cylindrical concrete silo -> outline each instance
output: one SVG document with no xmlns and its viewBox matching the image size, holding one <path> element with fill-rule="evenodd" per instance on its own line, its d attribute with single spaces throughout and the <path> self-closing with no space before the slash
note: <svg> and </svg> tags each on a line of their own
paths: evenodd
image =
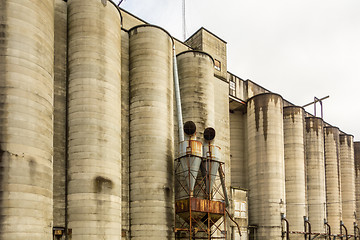
<svg viewBox="0 0 360 240">
<path fill-rule="evenodd" d="M 55 42 L 54 46 L 55 50 L 54 77 L 54 131 L 53 144 L 54 148 L 53 167 L 53 199 L 54 205 L 53 209 L 54 227 L 65 228 L 66 224 L 66 164 L 66 105 L 67 107 L 66 99 L 67 77 L 67 3 L 62 0 L 55 0 L 55 32 L 54 36 Z"/>
<path fill-rule="evenodd" d="M 140 25 L 129 30 L 130 82 L 130 211 L 131 239 L 145 239 L 164 240 L 173 238 L 174 216 L 174 180 L 174 153 L 173 140 L 174 136 L 173 125 L 173 91 L 172 62 L 172 48 L 173 42 L 171 36 L 161 28 L 150 25 Z"/>
<path fill-rule="evenodd" d="M 213 87 L 214 62 L 213 58 L 207 53 L 199 51 L 185 51 L 177 55 L 179 77 L 181 96 L 181 100 L 183 116 L 183 122 L 192 121 L 197 125 L 197 137 L 201 138 L 206 127 L 214 127 L 215 123 L 214 108 L 214 85 Z"/>
<path fill-rule="evenodd" d="M 0 169 L 0 239 L 28 239 L 32 240 L 52 238 L 53 196 L 53 111 L 54 25 L 54 0 L 48 0 L 39 1 L 33 0 L 7 0 L 0 3 L 0 108 L 1 112 L 0 131 L 1 150 Z"/>
<path fill-rule="evenodd" d="M 329 126 L 324 128 L 325 162 L 326 193 L 327 218 L 329 225 L 330 223 L 332 233 L 339 234 L 340 232 L 340 220 L 342 219 L 341 206 L 341 191 L 340 187 L 341 185 L 339 159 L 339 129 L 336 127 Z"/>
<path fill-rule="evenodd" d="M 354 156 L 355 174 L 355 184 L 356 192 L 355 190 L 356 196 L 356 220 L 359 224 L 360 220 L 360 142 L 354 142 Z"/>
<path fill-rule="evenodd" d="M 339 140 L 340 138 L 340 162 L 341 184 L 341 188 L 342 210 L 342 219 L 345 225 L 349 230 L 353 230 L 353 224 L 355 221 L 356 202 L 355 191 L 355 174 L 354 157 L 354 153 L 353 136 L 344 134 L 341 134 Z"/>
<path fill-rule="evenodd" d="M 304 228 L 303 216 L 307 216 L 306 205 L 305 169 L 305 151 L 304 147 L 305 142 L 304 135 L 304 109 L 300 107 L 292 106 L 284 108 L 283 118 L 284 120 L 284 148 L 285 170 L 286 201 L 286 216 L 290 223 L 290 230 L 301 232 Z M 303 239 L 303 235 L 296 235 L 291 237 L 294 239 Z"/>
<path fill-rule="evenodd" d="M 68 0 L 68 7 L 68 95 L 68 209 L 68 227 L 72 233 L 72 239 L 121 239 L 121 117 L 121 17 L 117 7 L 110 1 L 88 0 Z"/>
<path fill-rule="evenodd" d="M 249 225 L 257 225 L 257 239 L 281 239 L 281 213 L 285 213 L 285 187 L 284 164 L 283 120 L 283 100 L 281 96 L 271 93 L 257 95 L 248 100 L 247 107 L 248 140 L 249 194 Z"/>
<path fill-rule="evenodd" d="M 325 233 L 324 220 L 326 217 L 326 202 L 325 179 L 324 145 L 323 122 L 322 118 L 313 117 L 309 117 L 305 119 L 306 126 L 305 139 L 305 148 L 306 170 L 306 177 L 308 212 L 308 216 L 311 223 L 312 232 L 321 233 Z"/>
</svg>

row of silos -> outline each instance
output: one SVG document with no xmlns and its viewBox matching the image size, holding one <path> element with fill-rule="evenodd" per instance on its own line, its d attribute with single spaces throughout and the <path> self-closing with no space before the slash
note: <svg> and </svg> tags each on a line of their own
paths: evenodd
<svg viewBox="0 0 360 240">
<path fill-rule="evenodd" d="M 17 28 L 2 28 L 3 34 L 6 38 L 2 43 L 2 66 L 5 82 L 2 90 L 11 98 L 3 100 L 3 119 L 15 119 L 10 123 L 4 121 L 3 130 L 1 201 L 1 238 L 22 234 L 19 227 L 19 211 L 10 206 L 15 203 L 25 208 L 20 217 L 28 223 L 21 226 L 27 233 L 31 230 L 35 238 L 50 238 L 52 231 L 52 215 L 56 218 L 54 222 L 57 227 L 63 227 L 72 239 L 118 239 L 129 236 L 130 224 L 132 239 L 152 238 L 157 239 L 169 239 L 173 237 L 174 210 L 173 175 L 174 145 L 172 57 L 173 38 L 163 29 L 148 25 L 135 27 L 127 32 L 121 30 L 121 17 L 117 9 L 111 2 L 95 0 L 86 1 L 74 0 L 65 1 L 56 0 L 55 49 L 56 56 L 55 79 L 54 75 L 54 25 L 43 22 L 39 19 L 48 19 L 50 23 L 54 22 L 54 0 L 38 2 L 28 1 L 20 4 L 16 1 L 8 1 L 0 6 L 5 27 L 13 20 Z M 200 135 L 207 126 L 214 126 L 213 69 L 213 60 L 208 54 L 192 51 L 178 56 L 181 88 L 185 117 L 197 121 Z M 28 31 L 27 37 L 18 43 L 19 36 Z M 18 56 L 26 44 L 28 52 Z M 20 107 L 17 102 L 27 98 L 26 103 Z M 54 175 L 54 209 L 52 202 L 53 179 Z M 29 171 L 28 179 L 19 175 Z M 14 14 L 20 10 L 31 14 Z M 55 141 L 53 165 L 52 145 Z M 10 182 L 9 175 L 18 176 Z M 27 26 L 21 26 L 20 22 L 27 22 Z M 199 79 L 198 83 L 193 83 L 194 79 Z M 28 123 L 24 124 L 25 117 Z"/>
<path fill-rule="evenodd" d="M 349 135 L 340 133 L 338 128 L 325 125 L 322 119 L 315 117 L 305 117 L 305 111 L 300 107 L 291 106 L 282 108 L 282 97 L 272 93 L 265 93 L 249 98 L 247 105 L 247 116 L 246 125 L 239 114 L 233 116 L 232 124 L 241 124 L 242 126 L 230 126 L 237 131 L 233 133 L 231 140 L 239 143 L 247 134 L 248 146 L 246 150 L 248 155 L 247 159 L 232 155 L 232 167 L 235 166 L 232 178 L 237 187 L 249 188 L 249 223 L 253 233 L 259 239 L 267 239 L 270 235 L 272 239 L 281 238 L 281 222 L 280 213 L 284 213 L 290 224 L 290 232 L 304 232 L 304 221 L 303 216 L 307 216 L 311 224 L 312 232 L 325 233 L 327 230 L 324 224 L 324 219 L 330 224 L 332 233 L 340 234 L 340 219 L 349 230 L 353 228 L 353 224 L 355 220 L 355 174 L 353 137 Z M 248 169 L 248 183 L 239 180 L 240 167 Z M 236 149 L 243 146 L 232 146 L 232 154 L 237 153 Z M 291 239 L 303 238 L 303 235 L 292 235 Z M 245 130 L 239 131 L 243 126 L 248 126 Z"/>
</svg>

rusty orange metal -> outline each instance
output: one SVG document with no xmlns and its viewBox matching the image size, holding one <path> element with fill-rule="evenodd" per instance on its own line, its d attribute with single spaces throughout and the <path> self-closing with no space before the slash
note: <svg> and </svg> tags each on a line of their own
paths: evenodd
<svg viewBox="0 0 360 240">
<path fill-rule="evenodd" d="M 175 208 L 176 214 L 178 214 L 181 218 L 187 222 L 190 220 L 190 211 L 191 213 L 191 217 L 197 221 L 202 221 L 205 217 L 205 219 L 209 218 L 213 221 L 211 222 L 215 222 L 219 219 L 225 215 L 225 203 L 220 201 L 214 201 L 205 199 L 193 198 L 189 198 L 185 199 L 179 200 L 175 202 Z"/>
</svg>

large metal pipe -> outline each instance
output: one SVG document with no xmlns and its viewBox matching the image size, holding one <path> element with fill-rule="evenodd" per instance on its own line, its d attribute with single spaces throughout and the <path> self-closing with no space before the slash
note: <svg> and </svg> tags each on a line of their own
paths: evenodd
<svg viewBox="0 0 360 240">
<path fill-rule="evenodd" d="M 68 0 L 68 9 L 68 124 L 68 227 L 71 231 L 73 240 L 82 239 L 121 239 L 121 103 L 121 18 L 118 8 L 111 1 L 87 0 Z"/>
<path fill-rule="evenodd" d="M 281 222 L 280 213 L 285 213 L 285 191 L 284 156 L 283 129 L 283 100 L 281 96 L 272 93 L 256 95 L 248 100 L 247 107 L 248 141 L 248 147 L 249 161 L 248 165 L 249 171 L 249 225 L 258 225 L 257 233 L 258 239 L 281 239 Z"/>
<path fill-rule="evenodd" d="M 354 153 L 353 136 L 344 134 L 341 134 L 339 140 L 340 138 L 340 165 L 341 179 L 342 213 L 342 219 L 345 226 L 352 226 L 355 221 L 356 204 L 355 189 L 355 174 L 354 157 Z"/>
<path fill-rule="evenodd" d="M 360 142 L 354 142 L 354 157 L 355 175 L 355 183 L 356 205 L 356 220 L 359 224 L 360 220 Z"/>
<path fill-rule="evenodd" d="M 174 163 L 174 133 L 173 106 L 172 51 L 173 41 L 170 35 L 164 30 L 158 27 L 150 25 L 140 25 L 129 30 L 130 70 L 130 204 L 131 236 L 133 240 L 141 239 L 162 240 L 172 239 L 174 235 L 173 229 L 174 221 Z"/>
<path fill-rule="evenodd" d="M 326 195 L 327 215 L 327 219 L 329 223 L 332 227 L 332 231 L 335 235 L 340 233 L 340 227 L 339 223 L 342 217 L 341 210 L 341 199 L 340 180 L 339 141 L 339 128 L 329 126 L 324 128 L 325 159 L 325 166 L 326 188 Z"/>
<path fill-rule="evenodd" d="M 293 106 L 289 107 L 284 107 L 283 119 L 284 123 L 284 148 L 285 170 L 286 201 L 286 214 L 287 218 L 291 223 L 291 231 L 301 232 L 303 228 L 303 221 L 302 216 L 307 216 L 306 201 L 306 197 L 305 193 L 306 189 L 305 182 L 305 171 L 304 128 L 305 126 L 304 109 L 300 107 Z M 294 239 L 302 239 L 302 235 L 296 235 L 291 238 Z"/>
<path fill-rule="evenodd" d="M 306 124 L 305 141 L 306 146 L 305 150 L 307 183 L 307 193 L 308 213 L 309 219 L 312 224 L 313 231 L 319 233 L 325 233 L 325 229 L 323 221 L 326 217 L 326 204 L 325 177 L 324 147 L 323 122 L 322 118 L 310 117 L 305 119 Z"/>
<path fill-rule="evenodd" d="M 53 109 L 54 69 L 54 0 L 48 0 L 38 1 L 34 0 L 7 0 L 0 3 L 0 114 L 0 140 L 1 144 L 0 175 L 0 239 L 24 239 L 35 240 L 52 238 L 53 210 Z"/>
<path fill-rule="evenodd" d="M 173 46 L 173 72 L 174 86 L 176 105 L 177 116 L 178 122 L 179 142 L 183 142 L 185 140 L 184 137 L 183 118 L 182 114 L 181 97 L 180 93 L 179 80 L 177 63 L 175 47 L 175 43 Z"/>
</svg>

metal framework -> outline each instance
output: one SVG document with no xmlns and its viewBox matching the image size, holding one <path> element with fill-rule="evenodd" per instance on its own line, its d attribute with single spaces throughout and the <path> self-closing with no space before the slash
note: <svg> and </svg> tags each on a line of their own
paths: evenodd
<svg viewBox="0 0 360 240">
<path fill-rule="evenodd" d="M 190 154 L 186 154 L 188 155 L 175 159 L 175 184 L 176 188 L 175 201 L 176 220 L 175 231 L 175 239 L 226 239 L 226 223 L 225 219 L 226 212 L 225 195 L 222 189 L 221 180 L 218 172 L 222 172 L 224 164 L 221 162 L 202 157 L 197 156 Z M 192 166 L 192 162 L 195 158 L 201 159 L 200 169 L 196 171 Z M 191 181 L 195 181 L 193 188 Z M 211 168 L 219 168 L 219 171 L 214 169 Z"/>
</svg>

